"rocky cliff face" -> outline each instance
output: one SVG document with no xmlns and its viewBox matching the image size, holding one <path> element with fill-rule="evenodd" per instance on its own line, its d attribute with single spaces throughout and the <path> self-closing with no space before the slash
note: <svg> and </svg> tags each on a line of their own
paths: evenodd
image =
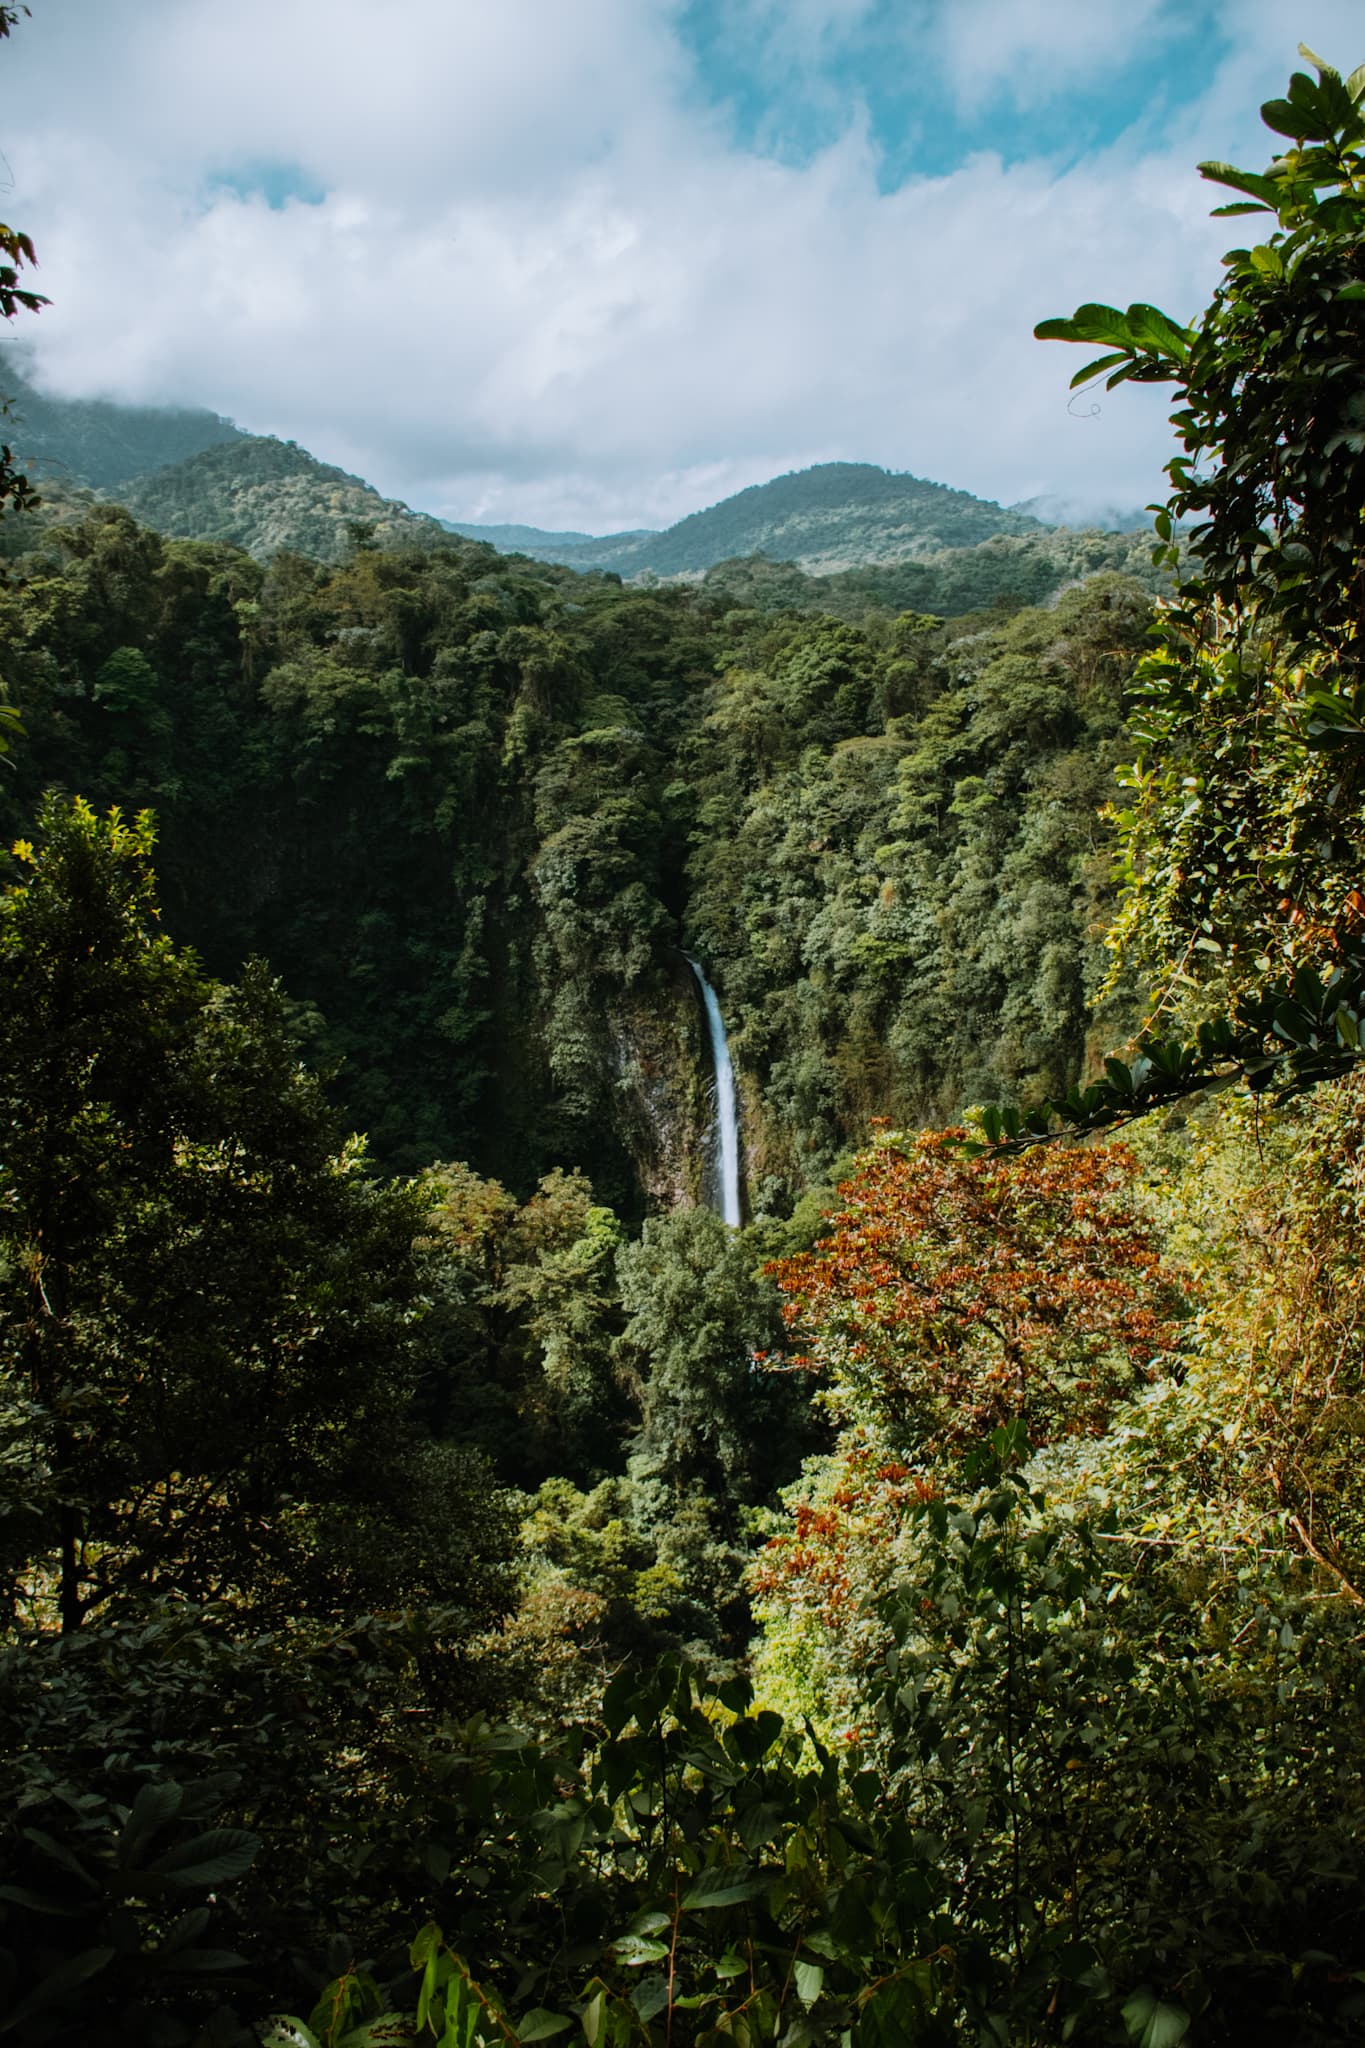
<svg viewBox="0 0 1365 2048">
<path fill-rule="evenodd" d="M 695 983 L 686 962 L 678 955 L 651 995 L 620 998 L 613 1006 L 609 1017 L 614 1055 L 614 1090 L 620 1127 L 649 1209 L 666 1209 L 693 1206 L 702 1200 L 709 1129 L 712 1119 L 708 1049 Z"/>
</svg>

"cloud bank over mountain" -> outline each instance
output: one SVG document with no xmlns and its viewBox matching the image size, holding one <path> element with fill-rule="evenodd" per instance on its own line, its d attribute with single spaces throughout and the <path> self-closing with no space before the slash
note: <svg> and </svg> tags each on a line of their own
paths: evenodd
<svg viewBox="0 0 1365 2048">
<path fill-rule="evenodd" d="M 390 493 L 446 517 L 603 531 L 668 522 L 780 471 L 834 459 L 875 460 L 1009 502 L 1049 491 L 1077 501 L 1140 503 L 1156 492 L 1169 441 L 1160 391 L 1067 406 L 1071 353 L 1032 342 L 1032 323 L 1087 298 L 1148 298 L 1186 316 L 1208 297 L 1228 235 L 1192 165 L 1202 155 L 1264 160 L 1265 140 L 1244 109 L 1283 84 L 1299 33 L 1344 65 L 1361 59 L 1359 0 L 1306 0 L 1290 33 L 1272 0 L 1228 0 L 1194 11 L 1155 1 L 922 0 L 892 9 L 875 0 L 735 0 L 498 0 L 289 0 L 138 0 L 42 0 L 5 49 L 9 215 L 34 233 L 52 306 L 29 325 L 39 376 L 59 392 L 210 406 L 255 431 L 289 435 Z"/>
</svg>

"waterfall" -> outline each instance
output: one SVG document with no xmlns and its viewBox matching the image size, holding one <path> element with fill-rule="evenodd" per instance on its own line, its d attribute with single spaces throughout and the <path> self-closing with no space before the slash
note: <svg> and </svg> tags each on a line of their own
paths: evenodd
<svg viewBox="0 0 1365 2048">
<path fill-rule="evenodd" d="M 717 997 L 695 958 L 685 955 L 694 973 L 701 993 L 707 1021 L 715 1080 L 717 1125 L 719 1138 L 719 1208 L 725 1224 L 737 1228 L 741 1222 L 740 1178 L 737 1103 L 733 1071 L 725 1029 Z"/>
</svg>

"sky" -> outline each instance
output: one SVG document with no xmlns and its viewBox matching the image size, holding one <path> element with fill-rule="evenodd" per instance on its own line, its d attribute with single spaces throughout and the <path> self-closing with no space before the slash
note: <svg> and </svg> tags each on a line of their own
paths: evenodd
<svg viewBox="0 0 1365 2048">
<path fill-rule="evenodd" d="M 33 235 L 50 307 L 14 324 L 40 384 L 63 395 L 207 406 L 253 431 L 289 438 L 418 508 L 450 519 L 602 532 L 666 524 L 750 484 L 824 460 L 871 461 L 1011 503 L 1042 496 L 1073 516 L 1159 497 L 1172 440 L 1159 388 L 1068 399 L 1076 352 L 1032 340 L 1033 324 L 1087 300 L 1152 302 L 1186 320 L 1207 302 L 1235 226 L 1207 218 L 1220 196 L 1194 169 L 1210 156 L 1261 169 L 1274 149 L 1256 111 L 1301 66 L 1300 39 L 1345 71 L 1365 59 L 1362 0 L 768 0 L 233 0 L 31 0 L 32 15 L 0 49 L 5 219 Z"/>
</svg>

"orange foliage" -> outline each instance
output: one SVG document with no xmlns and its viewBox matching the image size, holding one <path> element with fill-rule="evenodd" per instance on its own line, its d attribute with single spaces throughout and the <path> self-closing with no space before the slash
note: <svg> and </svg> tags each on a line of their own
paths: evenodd
<svg viewBox="0 0 1365 2048">
<path fill-rule="evenodd" d="M 850 1601 L 859 1602 L 866 1589 L 866 1568 L 860 1557 L 869 1544 L 878 1545 L 893 1531 L 907 1502 L 935 1497 L 934 1484 L 915 1475 L 902 1462 L 880 1459 L 863 1445 L 848 1448 L 839 1462 L 836 1485 L 816 1506 L 804 1501 L 794 1506 L 791 1528 L 768 1540 L 751 1574 L 750 1585 L 759 1598 L 780 1592 L 790 1598 L 796 1581 L 804 1604 L 816 1606 L 827 1625 L 838 1625 Z"/>
<path fill-rule="evenodd" d="M 827 1236 L 809 1253 L 767 1267 L 786 1297 L 783 1316 L 804 1353 L 787 1362 L 829 1374 L 843 1409 L 877 1423 L 886 1441 L 920 1465 L 970 1445 L 1003 1421 L 1022 1419 L 1035 1446 L 1066 1434 L 1099 1432 L 1118 1401 L 1147 1378 L 1153 1358 L 1171 1343 L 1175 1293 L 1133 1197 L 1134 1160 L 1124 1146 L 1035 1150 L 1020 1157 L 962 1157 L 949 1133 L 926 1133 L 905 1144 L 883 1140 L 861 1158 Z"/>
</svg>

